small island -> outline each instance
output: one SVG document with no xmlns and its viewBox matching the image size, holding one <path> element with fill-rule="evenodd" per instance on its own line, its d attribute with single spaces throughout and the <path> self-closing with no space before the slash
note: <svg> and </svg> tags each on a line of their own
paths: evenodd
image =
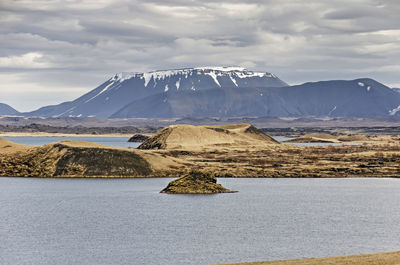
<svg viewBox="0 0 400 265">
<path fill-rule="evenodd" d="M 203 194 L 226 193 L 233 193 L 238 191 L 233 191 L 225 188 L 221 185 L 217 183 L 217 179 L 214 174 L 209 173 L 205 173 L 197 171 L 191 171 L 190 173 L 170 182 L 166 188 L 161 191 L 161 193 L 176 194 Z"/>
<path fill-rule="evenodd" d="M 150 137 L 142 134 L 136 134 L 132 136 L 128 141 L 129 142 L 143 142 L 147 140 Z"/>
</svg>

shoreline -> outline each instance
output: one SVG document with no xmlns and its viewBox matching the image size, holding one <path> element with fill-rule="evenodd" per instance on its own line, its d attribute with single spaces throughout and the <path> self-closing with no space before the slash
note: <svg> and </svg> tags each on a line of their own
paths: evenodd
<svg viewBox="0 0 400 265">
<path fill-rule="evenodd" d="M 237 263 L 223 264 L 226 265 L 345 265 L 343 264 L 350 265 L 396 265 L 400 264 L 400 250 L 395 252 L 385 252 L 370 254 L 360 254 L 344 256 L 339 256 L 320 258 L 312 258 L 289 260 L 266 261 L 256 262 L 249 262 Z"/>
</svg>

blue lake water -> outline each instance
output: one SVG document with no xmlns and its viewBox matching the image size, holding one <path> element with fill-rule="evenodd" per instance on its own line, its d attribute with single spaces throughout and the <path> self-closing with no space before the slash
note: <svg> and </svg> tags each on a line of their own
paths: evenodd
<svg viewBox="0 0 400 265">
<path fill-rule="evenodd" d="M 96 137 L 67 136 L 66 137 L 46 136 L 25 136 L 23 137 L 20 136 L 16 137 L 1 137 L 3 138 L 17 143 L 31 145 L 43 145 L 59 141 L 67 140 L 84 141 L 91 142 L 118 147 L 130 148 L 134 148 L 138 147 L 141 143 L 132 143 L 128 142 L 129 137 L 104 137 L 100 136 Z M 342 144 L 351 145 L 356 145 L 360 143 L 282 143 L 285 144 L 290 144 L 298 146 L 313 146 L 344 145 Z M 280 136 L 273 136 L 274 139 L 281 142 L 286 140 L 293 139 L 288 137 Z"/>
<path fill-rule="evenodd" d="M 83 141 L 92 142 L 110 146 L 130 148 L 135 148 L 141 144 L 139 143 L 134 143 L 128 142 L 129 137 L 101 137 L 103 136 L 95 137 L 69 136 L 67 137 L 47 136 L 20 136 L 16 137 L 1 137 L 3 138 L 17 143 L 29 145 L 43 145 L 60 141 L 68 140 Z"/>
<path fill-rule="evenodd" d="M 50 179 L 28 178 L 0 178 L 0 265 L 36 264 L 56 265 L 83 264 L 87 265 L 110 264 L 116 265 L 129 264 L 163 264 L 180 265 L 205 264 L 329 256 L 399 250 L 400 220 L 400 179 L 218 179 L 224 186 L 240 192 L 232 194 L 202 195 L 171 195 L 158 193 L 172 179 Z"/>
</svg>

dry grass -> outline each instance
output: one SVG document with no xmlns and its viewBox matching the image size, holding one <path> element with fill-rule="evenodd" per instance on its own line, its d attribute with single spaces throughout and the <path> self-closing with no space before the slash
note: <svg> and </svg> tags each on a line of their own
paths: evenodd
<svg viewBox="0 0 400 265">
<path fill-rule="evenodd" d="M 390 143 L 386 140 L 381 142 L 377 141 L 371 144 L 359 145 L 326 146 L 312 147 L 301 147 L 290 145 L 271 145 L 267 147 L 248 146 L 245 148 L 234 146 L 230 148 L 210 149 L 204 148 L 200 151 L 196 150 L 180 150 L 170 151 L 169 155 L 173 156 L 181 161 L 185 161 L 185 166 L 196 168 L 201 170 L 215 173 L 222 177 L 288 177 L 292 178 L 307 177 L 318 177 L 322 178 L 343 177 L 400 177 L 400 142 Z"/>
<path fill-rule="evenodd" d="M 12 154 L 14 153 L 26 151 L 32 148 L 35 148 L 32 146 L 24 145 L 15 143 L 7 140 L 5 139 L 0 138 L 0 154 Z"/>
<path fill-rule="evenodd" d="M 244 146 L 253 145 L 264 146 L 279 143 L 250 124 L 236 124 L 232 125 L 210 126 L 178 125 L 172 125 L 165 128 L 160 131 L 155 135 L 144 142 L 138 149 L 174 149 L 197 150 L 204 148 L 231 148 L 234 146 Z"/>
<path fill-rule="evenodd" d="M 40 176 L 45 177 L 66 176 L 64 172 L 68 172 L 73 175 L 84 176 L 91 172 L 90 176 L 94 175 L 134 177 L 143 177 L 141 173 L 128 170 L 124 171 L 129 161 L 122 159 L 123 163 L 117 161 L 109 162 L 118 159 L 119 155 L 128 152 L 138 161 L 142 158 L 147 162 L 152 171 L 150 175 L 146 172 L 145 177 L 166 177 L 184 174 L 192 170 L 213 173 L 220 177 L 301 178 L 386 177 L 400 178 L 400 141 L 395 137 L 383 137 L 376 137 L 373 143 L 357 145 L 302 147 L 291 145 L 274 144 L 260 145 L 234 145 L 192 147 L 187 145 L 184 149 L 148 150 L 137 150 L 109 147 L 96 144 L 66 141 L 60 143 L 70 150 L 67 155 L 74 157 L 64 168 L 61 175 L 54 174 L 57 163 L 64 155 L 52 149 L 48 150 L 44 147 L 34 148 L 15 144 L 8 141 L 2 141 L 2 146 L 0 142 L 0 176 Z M 92 160 L 102 164 L 101 159 L 103 153 L 107 156 L 107 163 L 120 166 L 119 175 L 112 169 L 105 172 L 95 170 L 95 164 L 87 162 L 92 159 L 87 155 L 86 167 L 89 163 L 94 170 L 88 171 L 81 167 L 83 160 L 70 152 L 78 153 L 83 149 L 87 150 L 81 155 L 96 154 Z"/>
</svg>

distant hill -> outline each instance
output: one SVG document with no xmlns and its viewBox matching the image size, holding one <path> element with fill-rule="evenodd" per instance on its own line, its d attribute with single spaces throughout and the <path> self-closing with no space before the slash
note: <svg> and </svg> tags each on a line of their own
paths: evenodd
<svg viewBox="0 0 400 265">
<path fill-rule="evenodd" d="M 205 91 L 188 91 L 172 94 L 156 94 L 128 104 L 110 117 L 116 118 L 139 117 L 204 117 L 273 116 L 277 117 L 294 116 L 304 116 L 308 115 L 317 116 L 346 117 L 364 117 L 387 116 L 399 114 L 400 107 L 400 94 L 378 82 L 371 79 L 359 79 L 350 81 L 324 81 L 299 85 L 276 88 L 253 88 L 243 89 L 231 87 L 231 88 L 212 89 Z"/>
<path fill-rule="evenodd" d="M 338 80 L 336 81 L 324 81 L 304 84 L 281 89 L 280 94 L 283 101 L 281 105 L 285 106 L 287 112 L 294 116 L 310 115 L 321 116 L 344 117 L 365 117 L 388 116 L 399 114 L 397 110 L 400 105 L 400 94 L 395 92 L 388 87 L 372 79 L 365 78 L 349 81 Z"/>
<path fill-rule="evenodd" d="M 2 103 L 0 103 L 0 115 L 13 115 L 18 114 L 18 111 L 16 110 L 10 106 L 6 104 Z"/>
<path fill-rule="evenodd" d="M 374 80 L 366 78 L 346 81 L 342 80 L 323 81 L 290 86 L 271 73 L 250 71 L 239 67 L 205 67 L 158 71 L 146 73 L 122 73 L 116 75 L 95 89 L 73 101 L 44 107 L 32 112 L 22 114 L 28 116 L 57 117 L 83 117 L 116 118 L 193 118 L 216 117 L 278 117 L 301 116 L 358 117 L 387 117 L 400 114 L 400 93 Z"/>
</svg>

